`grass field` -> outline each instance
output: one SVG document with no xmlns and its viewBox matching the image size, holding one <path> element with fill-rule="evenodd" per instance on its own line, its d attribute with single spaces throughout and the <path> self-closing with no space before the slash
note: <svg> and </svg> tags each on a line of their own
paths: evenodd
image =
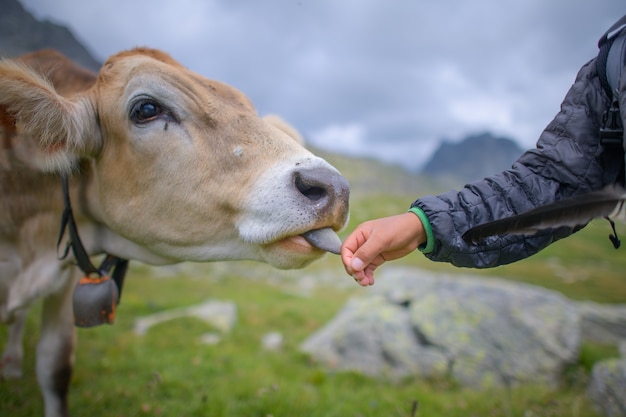
<svg viewBox="0 0 626 417">
<path fill-rule="evenodd" d="M 564 375 L 562 387 L 556 390 L 535 386 L 511 389 L 497 388 L 486 391 L 464 389 L 447 380 L 420 381 L 409 379 L 394 383 L 371 379 L 357 374 L 327 372 L 299 351 L 298 347 L 309 335 L 329 321 L 351 296 L 357 296 L 367 290 L 356 286 L 344 272 L 338 257 L 327 255 L 324 259 L 299 271 L 278 271 L 262 264 L 247 262 L 218 263 L 154 269 L 133 263 L 126 285 L 115 325 L 79 330 L 75 369 L 71 389 L 70 404 L 73 415 L 93 417 L 172 416 L 286 417 L 445 416 L 472 417 L 596 416 L 585 396 L 585 387 L 594 361 L 617 354 L 614 347 L 583 345 L 579 362 Z M 595 222 L 576 236 L 557 243 L 539 255 L 515 264 L 475 273 L 536 284 L 557 290 L 572 298 L 612 303 L 626 303 L 626 248 L 614 251 L 607 238 L 609 230 L 605 222 Z M 202 344 L 201 335 L 216 330 L 198 319 L 186 318 L 155 326 L 144 337 L 133 333 L 134 319 L 168 309 L 200 303 L 208 299 L 229 300 L 236 304 L 238 311 L 237 325 L 216 345 Z M 36 306 L 30 314 L 25 337 L 26 360 L 24 379 L 17 381 L 0 381 L 0 416 L 27 417 L 42 415 L 42 405 L 34 371 L 34 351 L 37 339 L 40 306 Z M 352 219 L 347 231 L 364 219 L 403 212 L 418 191 L 400 192 L 396 192 L 355 192 L 352 202 Z M 400 264 L 439 271 L 468 273 L 472 272 L 428 261 L 419 253 L 396 262 Z M 263 350 L 261 340 L 265 334 L 277 331 L 284 336 L 283 347 L 277 351 Z M 7 339 L 6 327 L 0 329 L 0 345 Z M 619 231 L 626 240 L 626 229 L 621 225 Z"/>
<path fill-rule="evenodd" d="M 407 380 L 393 384 L 353 374 L 329 374 L 298 351 L 298 346 L 306 337 L 333 317 L 348 297 L 363 290 L 324 285 L 303 292 L 297 281 L 298 277 L 282 272 L 278 278 L 271 269 L 249 263 L 237 263 L 229 273 L 225 266 L 195 268 L 167 277 L 155 276 L 145 268 L 134 268 L 126 286 L 116 325 L 80 330 L 75 371 L 71 389 L 71 408 L 75 415 L 102 416 L 342 416 L 411 416 L 412 402 L 419 401 L 417 416 L 595 416 L 583 394 L 589 368 L 593 361 L 613 352 L 590 347 L 578 367 L 573 368 L 562 389 L 555 391 L 537 387 L 479 392 L 459 388 L 450 381 L 425 381 Z M 215 347 L 201 343 L 202 334 L 215 330 L 198 319 L 185 318 L 155 326 L 144 337 L 133 333 L 134 318 L 163 310 L 202 302 L 208 298 L 234 301 L 238 309 L 238 320 L 234 330 Z M 33 358 L 37 335 L 37 311 L 33 311 L 26 334 L 26 375 L 22 381 L 0 381 L 0 415 L 21 417 L 41 415 L 41 405 L 35 377 Z M 261 348 L 262 335 L 275 330 L 285 335 L 281 351 L 268 351 Z M 336 274 L 338 279 L 350 279 L 334 272 L 319 268 L 318 273 Z M 241 276 L 247 269 L 254 269 L 252 278 Z"/>
</svg>

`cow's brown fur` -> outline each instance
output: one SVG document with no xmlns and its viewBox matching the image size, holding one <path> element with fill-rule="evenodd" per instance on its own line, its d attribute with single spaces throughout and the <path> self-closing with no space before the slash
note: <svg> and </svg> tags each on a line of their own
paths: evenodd
<svg viewBox="0 0 626 417">
<path fill-rule="evenodd" d="M 252 258 L 282 268 L 302 267 L 324 253 L 306 242 L 301 234 L 319 228 L 341 229 L 348 216 L 348 184 L 334 168 L 301 147 L 298 133 L 278 119 L 260 119 L 247 97 L 233 88 L 190 71 L 161 51 L 144 48 L 118 53 L 107 60 L 97 75 L 85 70 L 53 50 L 42 51 L 11 60 L 0 61 L 0 297 L 0 321 L 13 324 L 2 359 L 0 373 L 6 377 L 21 375 L 21 341 L 26 309 L 38 299 L 45 300 L 37 368 L 48 417 L 67 416 L 67 393 L 73 360 L 74 338 L 71 296 L 78 273 L 72 258 L 58 261 L 56 243 L 63 204 L 59 174 L 64 173 L 70 176 L 70 193 L 81 238 L 90 255 L 105 253 L 155 264 Z"/>
</svg>

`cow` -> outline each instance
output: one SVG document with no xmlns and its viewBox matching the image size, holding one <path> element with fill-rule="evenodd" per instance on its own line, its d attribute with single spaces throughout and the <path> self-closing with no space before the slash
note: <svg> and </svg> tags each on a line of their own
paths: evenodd
<svg viewBox="0 0 626 417">
<path fill-rule="evenodd" d="M 256 260 L 282 269 L 303 267 L 337 246 L 337 233 L 348 220 L 349 184 L 333 166 L 304 148 L 293 129 L 274 117 L 260 118 L 249 99 L 235 88 L 192 72 L 160 50 L 137 48 L 108 57 L 97 74 L 80 67 L 56 51 L 44 50 L 0 62 L 0 321 L 10 325 L 0 371 L 4 378 L 21 376 L 23 328 L 27 310 L 36 300 L 44 300 L 41 327 L 37 348 L 36 371 L 43 398 L 46 417 L 68 416 L 68 395 L 75 345 L 75 307 L 78 282 L 108 278 L 90 275 L 90 258 L 102 255 L 106 259 L 135 260 L 155 266 L 187 261 Z"/>
</svg>

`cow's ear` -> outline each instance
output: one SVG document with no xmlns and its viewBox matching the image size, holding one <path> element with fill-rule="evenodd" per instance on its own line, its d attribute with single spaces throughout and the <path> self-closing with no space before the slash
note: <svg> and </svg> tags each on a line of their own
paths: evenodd
<svg viewBox="0 0 626 417">
<path fill-rule="evenodd" d="M 0 105 L 6 112 L 8 116 L 3 119 L 10 120 L 15 124 L 14 129 L 16 136 L 12 141 L 21 141 L 14 146 L 20 153 L 20 159 L 28 159 L 29 163 L 40 169 L 47 171 L 68 171 L 74 168 L 80 158 L 96 152 L 100 145 L 95 112 L 88 96 L 79 96 L 70 100 L 58 94 L 51 83 L 40 75 L 24 65 L 8 60 L 0 61 Z"/>
</svg>

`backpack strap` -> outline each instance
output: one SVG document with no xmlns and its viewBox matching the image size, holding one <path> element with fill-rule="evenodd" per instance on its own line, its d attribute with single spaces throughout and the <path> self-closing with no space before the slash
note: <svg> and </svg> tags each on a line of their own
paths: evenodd
<svg viewBox="0 0 626 417">
<path fill-rule="evenodd" d="M 598 73 L 602 86 L 609 97 L 612 97 L 618 87 L 619 80 L 624 63 L 624 37 L 626 37 L 626 31 L 622 31 L 626 26 L 626 15 L 619 20 L 602 36 L 598 42 L 599 52 L 596 63 Z M 612 48 L 617 38 L 622 38 L 617 43 L 621 47 Z"/>
<path fill-rule="evenodd" d="M 603 147 L 602 160 L 604 168 L 603 184 L 612 184 L 619 183 L 623 185 L 626 181 L 626 157 L 624 153 L 625 142 L 624 135 L 624 129 L 619 106 L 619 83 L 626 60 L 626 14 L 612 26 L 598 41 L 599 52 L 596 62 L 596 68 L 601 85 L 611 102 L 603 117 L 602 126 L 599 133 L 600 142 Z M 615 225 L 610 218 L 606 217 L 610 224 L 613 234 L 608 235 L 615 249 L 620 248 L 621 242 L 617 236 Z"/>
<path fill-rule="evenodd" d="M 624 129 L 619 106 L 619 83 L 626 60 L 626 22 L 626 15 L 613 25 L 598 41 L 599 53 L 595 63 L 600 82 L 611 103 L 603 116 L 602 126 L 599 133 L 601 145 L 605 148 L 602 156 L 605 169 L 603 181 L 606 185 L 618 182 L 624 184 L 625 180 L 624 163 Z"/>
</svg>

